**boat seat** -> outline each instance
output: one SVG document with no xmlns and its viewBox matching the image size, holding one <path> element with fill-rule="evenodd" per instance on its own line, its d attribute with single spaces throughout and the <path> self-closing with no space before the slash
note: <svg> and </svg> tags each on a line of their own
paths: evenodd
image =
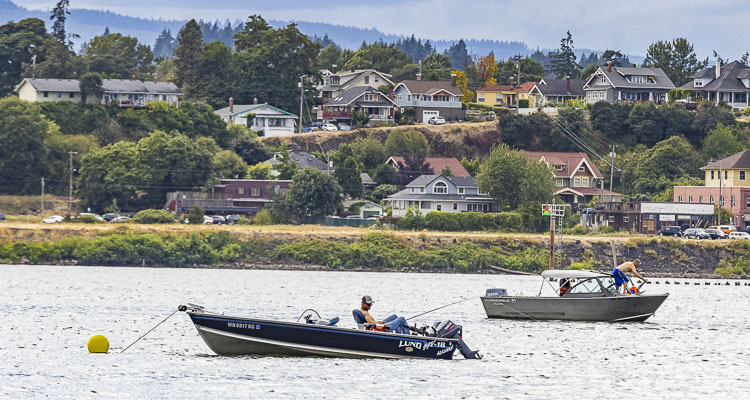
<svg viewBox="0 0 750 400">
<path fill-rule="evenodd" d="M 326 319 L 322 319 L 317 321 L 316 323 L 317 325 L 330 326 L 335 326 L 338 321 L 339 323 L 340 318 L 338 317 L 332 317 L 334 318 Z"/>
</svg>

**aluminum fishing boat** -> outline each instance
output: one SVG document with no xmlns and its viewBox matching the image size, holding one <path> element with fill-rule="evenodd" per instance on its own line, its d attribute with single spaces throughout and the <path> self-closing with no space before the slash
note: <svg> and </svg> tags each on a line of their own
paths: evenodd
<svg viewBox="0 0 750 400">
<path fill-rule="evenodd" d="M 372 358 L 395 359 L 407 358 L 452 359 L 454 351 L 458 349 L 468 358 L 479 358 L 476 352 L 469 350 L 461 339 L 462 327 L 449 321 L 445 321 L 423 329 L 411 328 L 420 332 L 412 334 L 399 334 L 378 330 L 386 328 L 369 324 L 357 324 L 357 328 L 345 328 L 336 326 L 340 318 L 323 319 L 313 310 L 306 310 L 295 323 L 255 318 L 229 316 L 205 311 L 202 306 L 192 305 L 179 307 L 181 311 L 186 311 L 200 335 L 212 351 L 223 356 L 260 355 L 295 356 L 318 356 L 352 358 Z"/>
<path fill-rule="evenodd" d="M 669 294 L 647 294 L 643 291 L 639 291 L 635 294 L 623 295 L 615 287 L 611 275 L 595 271 L 557 270 L 548 270 L 541 273 L 544 282 L 554 281 L 559 287 L 552 286 L 556 296 L 541 296 L 542 288 L 537 296 L 508 296 L 506 289 L 488 289 L 486 296 L 481 297 L 487 316 L 491 318 L 545 320 L 604 321 L 616 322 L 623 321 L 644 321 L 653 315 L 666 299 Z"/>
</svg>

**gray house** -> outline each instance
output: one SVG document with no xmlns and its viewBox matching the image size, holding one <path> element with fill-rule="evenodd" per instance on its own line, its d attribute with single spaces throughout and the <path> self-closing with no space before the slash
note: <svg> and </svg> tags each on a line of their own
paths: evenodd
<svg viewBox="0 0 750 400">
<path fill-rule="evenodd" d="M 591 104 L 601 101 L 606 101 L 610 103 L 621 102 L 630 102 L 634 103 L 649 102 L 663 103 L 667 101 L 667 93 L 676 87 L 662 69 L 658 68 L 616 67 L 611 64 L 601 67 L 585 82 L 584 89 L 586 96 L 586 103 Z"/>
<path fill-rule="evenodd" d="M 392 206 L 392 217 L 400 217 L 404 216 L 408 207 L 417 207 L 424 216 L 431 211 L 449 212 L 453 213 L 470 211 L 475 212 L 489 212 L 493 211 L 494 200 L 486 193 L 480 191 L 473 177 L 453 177 L 437 175 L 422 175 L 408 184 L 405 189 L 385 199 Z"/>
<path fill-rule="evenodd" d="M 369 126 L 375 126 L 380 124 L 393 122 L 395 103 L 390 98 L 373 87 L 367 86 L 356 86 L 345 91 L 331 101 L 324 105 L 323 118 L 326 121 L 334 121 L 352 126 L 352 119 L 355 112 L 366 114 L 369 118 Z"/>
<path fill-rule="evenodd" d="M 464 94 L 456 85 L 456 78 L 454 74 L 451 81 L 440 81 L 406 80 L 397 84 L 393 90 L 393 98 L 397 106 L 401 108 L 415 108 L 414 122 L 428 123 L 429 119 L 435 116 L 441 116 L 447 121 L 457 121 L 464 120 L 466 112 L 462 108 L 460 97 Z"/>
<path fill-rule="evenodd" d="M 536 99 L 534 106 L 542 106 L 549 103 L 564 104 L 569 100 L 580 99 L 585 97 L 584 85 L 586 81 L 577 79 L 562 79 L 544 78 L 538 83 L 534 85 L 529 93 L 529 97 L 535 97 Z"/>
<path fill-rule="evenodd" d="M 713 68 L 709 68 L 702 70 L 691 76 L 692 80 L 680 88 L 691 90 L 692 98 L 700 98 L 718 103 L 723 102 L 735 109 L 744 109 L 750 106 L 750 67 L 738 61 L 735 61 L 726 65 L 722 66 L 718 62 Z"/>
</svg>

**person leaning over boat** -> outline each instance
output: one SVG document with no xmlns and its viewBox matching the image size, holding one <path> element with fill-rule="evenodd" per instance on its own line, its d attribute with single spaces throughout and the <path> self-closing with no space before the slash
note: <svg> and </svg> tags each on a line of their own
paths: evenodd
<svg viewBox="0 0 750 400">
<path fill-rule="evenodd" d="M 362 299 L 361 309 L 360 310 L 364 316 L 367 323 L 384 325 L 389 327 L 392 332 L 403 334 L 409 334 L 408 324 L 405 318 L 398 316 L 394 314 L 381 321 L 379 321 L 370 315 L 369 311 L 374 303 L 372 299 L 369 295 L 365 295 Z"/>
<path fill-rule="evenodd" d="M 612 274 L 615 284 L 616 289 L 619 290 L 619 286 L 624 286 L 623 291 L 623 295 L 628 295 L 628 286 L 629 280 L 625 274 L 630 273 L 636 276 L 641 279 L 645 282 L 649 282 L 636 270 L 641 264 L 640 259 L 635 259 L 635 260 L 622 263 L 613 270 Z"/>
</svg>

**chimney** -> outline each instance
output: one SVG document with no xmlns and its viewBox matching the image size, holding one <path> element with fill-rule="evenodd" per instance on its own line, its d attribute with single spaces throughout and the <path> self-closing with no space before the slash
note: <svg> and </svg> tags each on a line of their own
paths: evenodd
<svg viewBox="0 0 750 400">
<path fill-rule="evenodd" d="M 608 72 L 611 72 L 612 65 L 612 61 L 607 61 L 607 66 Z"/>
<path fill-rule="evenodd" d="M 422 61 L 420 58 L 419 63 L 419 71 L 416 75 L 416 79 L 421 81 L 422 79 Z"/>
<path fill-rule="evenodd" d="M 715 79 L 719 79 L 721 74 L 721 61 L 717 56 L 715 67 Z"/>
<path fill-rule="evenodd" d="M 451 86 L 456 87 L 457 85 L 457 75 L 455 74 L 451 74 Z"/>
<path fill-rule="evenodd" d="M 571 91 L 571 80 L 570 76 L 565 76 L 566 82 L 566 90 L 569 94 Z"/>
<path fill-rule="evenodd" d="M 254 97 L 253 102 L 254 105 L 257 105 L 258 104 L 258 100 L 257 97 Z"/>
<path fill-rule="evenodd" d="M 332 64 L 332 73 L 335 74 L 337 73 L 337 64 Z"/>
<path fill-rule="evenodd" d="M 637 68 L 637 66 L 634 62 L 632 65 L 633 68 Z"/>
<path fill-rule="evenodd" d="M 234 106 L 234 102 L 233 97 L 230 97 L 229 100 L 229 112 L 232 113 L 233 113 Z"/>
</svg>

